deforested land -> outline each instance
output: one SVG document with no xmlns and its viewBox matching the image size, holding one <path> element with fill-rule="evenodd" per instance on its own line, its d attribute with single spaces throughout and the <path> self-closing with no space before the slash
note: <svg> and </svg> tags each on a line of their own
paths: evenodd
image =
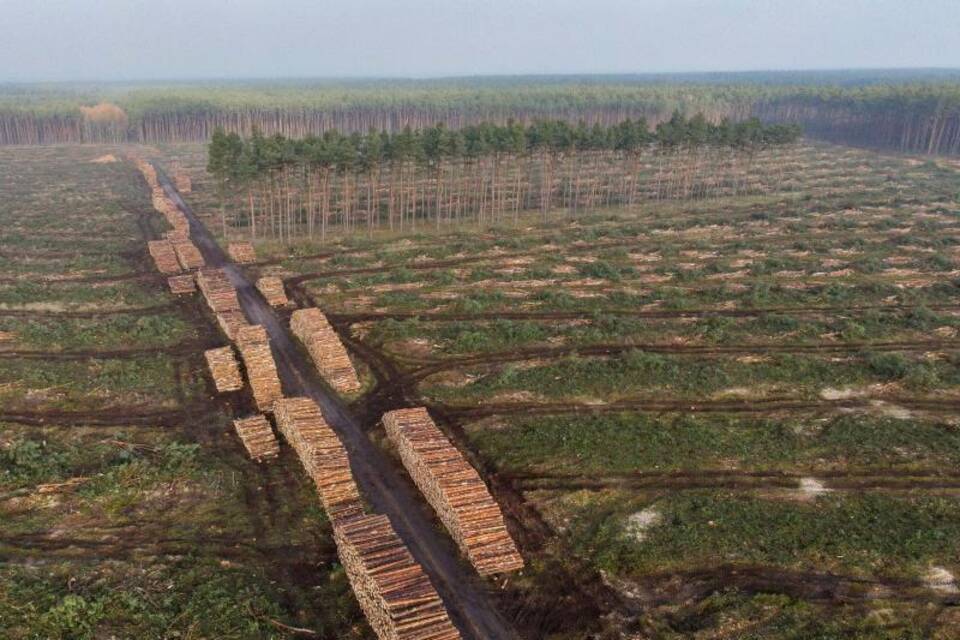
<svg viewBox="0 0 960 640">
<path fill-rule="evenodd" d="M 275 83 L 0 87 L 0 526 L 0 636 L 11 638 L 659 638 L 953 638 L 960 586 L 960 122 L 956 74 L 921 71 Z"/>
</svg>

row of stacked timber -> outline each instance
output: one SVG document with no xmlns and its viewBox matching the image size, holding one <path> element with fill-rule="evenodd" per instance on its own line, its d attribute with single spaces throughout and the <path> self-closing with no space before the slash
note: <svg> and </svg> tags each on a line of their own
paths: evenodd
<svg viewBox="0 0 960 640">
<path fill-rule="evenodd" d="M 182 267 L 186 270 L 191 270 L 204 267 L 206 263 L 201 253 L 191 240 L 187 239 L 172 240 L 171 243 Z"/>
<path fill-rule="evenodd" d="M 232 261 L 238 264 L 248 264 L 256 261 L 256 255 L 253 245 L 249 242 L 236 242 L 234 243 L 229 243 L 227 251 L 229 256 Z"/>
<path fill-rule="evenodd" d="M 205 357 L 217 390 L 221 393 L 243 389 L 243 380 L 238 362 L 237 361 L 232 346 L 226 346 L 219 348 L 211 349 L 204 352 Z"/>
<path fill-rule="evenodd" d="M 184 275 L 172 276 L 167 279 L 168 286 L 171 292 L 176 295 L 189 294 L 196 292 L 196 284 L 194 275 L 190 274 Z"/>
<path fill-rule="evenodd" d="M 279 443 L 266 417 L 260 413 L 246 418 L 233 420 L 235 429 L 240 439 L 251 458 L 260 461 L 271 458 L 276 458 L 279 454 Z"/>
<path fill-rule="evenodd" d="M 177 274 L 181 273 L 182 269 L 175 250 L 171 242 L 167 240 L 153 240 L 148 242 L 148 251 L 151 256 L 158 271 L 163 274 L 168 275 Z"/>
<path fill-rule="evenodd" d="M 350 393 L 360 390 L 359 379 L 347 352 L 339 337 L 320 309 L 316 308 L 295 310 L 291 316 L 291 329 L 294 334 L 306 347 L 322 377 L 335 389 L 341 393 Z"/>
<path fill-rule="evenodd" d="M 132 157 L 132 159 L 138 169 L 143 176 L 148 185 L 152 190 L 159 187 L 159 183 L 157 173 L 155 167 L 141 158 Z"/>
<path fill-rule="evenodd" d="M 455 640 L 461 637 L 434 587 L 420 565 L 413 558 L 385 515 L 363 515 L 341 522 L 333 528 L 339 556 L 362 609 L 380 640 Z"/>
<path fill-rule="evenodd" d="M 332 524 L 339 555 L 360 605 L 374 630 L 382 640 L 454 640 L 461 637 L 450 620 L 447 610 L 426 574 L 394 530 L 386 515 L 365 515 L 359 491 L 352 474 L 347 453 L 340 440 L 324 419 L 317 404 L 309 398 L 285 398 L 275 402 L 274 413 L 278 428 L 297 453 L 308 474 L 315 482 L 322 502 Z"/>
<path fill-rule="evenodd" d="M 237 311 L 241 308 L 236 290 L 223 269 L 207 268 L 200 270 L 197 274 L 197 283 L 208 305 L 214 313 Z"/>
<path fill-rule="evenodd" d="M 275 401 L 282 398 L 282 389 L 266 331 L 261 325 L 251 325 L 238 329 L 235 333 L 235 339 L 242 358 L 257 409 L 263 412 L 272 412 Z"/>
<path fill-rule="evenodd" d="M 490 575 L 512 571 L 522 568 L 524 561 L 506 527 L 502 511 L 478 473 L 433 421 L 424 407 L 390 411 L 383 415 L 383 423 L 389 438 L 397 448 L 403 463 L 416 484 L 480 575 Z"/>
<path fill-rule="evenodd" d="M 256 287 L 261 293 L 269 305 L 273 307 L 282 307 L 287 305 L 289 301 L 286 295 L 282 279 L 275 276 L 264 276 L 257 280 Z"/>
<path fill-rule="evenodd" d="M 363 508 L 359 491 L 352 474 L 347 453 L 339 438 L 323 417 L 317 404 L 309 398 L 282 398 L 274 404 L 274 414 L 278 428 L 297 453 L 307 473 L 315 481 L 322 503 L 332 523 L 363 513 Z"/>
</svg>

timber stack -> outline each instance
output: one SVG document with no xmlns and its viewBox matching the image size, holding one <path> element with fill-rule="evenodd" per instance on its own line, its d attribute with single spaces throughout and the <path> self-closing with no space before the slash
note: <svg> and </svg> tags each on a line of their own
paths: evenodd
<svg viewBox="0 0 960 640">
<path fill-rule="evenodd" d="M 152 258 L 158 271 L 163 274 L 169 275 L 174 274 L 179 274 L 182 270 L 172 243 L 167 240 L 153 240 L 148 242 L 148 251 Z"/>
<path fill-rule="evenodd" d="M 337 435 L 325 421 L 316 403 L 307 397 L 279 399 L 274 405 L 274 413 L 279 430 L 297 453 L 308 475 L 314 480 L 324 507 L 331 521 L 335 524 L 339 521 L 364 513 L 359 491 L 352 474 L 347 453 Z"/>
<path fill-rule="evenodd" d="M 196 293 L 196 285 L 194 276 L 191 274 L 184 275 L 172 276 L 167 279 L 167 282 L 171 292 L 176 295 Z"/>
<path fill-rule="evenodd" d="M 271 351 L 267 334 L 264 328 L 260 325 L 252 325 L 237 329 L 235 339 L 244 364 L 257 409 L 262 412 L 271 412 L 275 401 L 282 398 L 282 391 L 274 359 Z"/>
<path fill-rule="evenodd" d="M 239 264 L 248 264 L 256 261 L 256 254 L 253 245 L 249 242 L 236 242 L 228 244 L 228 254 L 232 261 Z"/>
<path fill-rule="evenodd" d="M 202 293 L 210 308 L 216 313 L 239 310 L 240 306 L 236 290 L 223 269 L 208 268 L 200 270 L 197 275 L 197 282 Z"/>
<path fill-rule="evenodd" d="M 235 420 L 233 422 L 236 431 L 251 458 L 258 461 L 270 458 L 276 458 L 279 454 L 279 444 L 271 427 L 265 416 L 260 413 L 249 417 Z"/>
<path fill-rule="evenodd" d="M 219 348 L 211 349 L 204 352 L 205 357 L 217 390 L 221 393 L 243 389 L 243 378 L 232 347 L 226 346 Z"/>
<path fill-rule="evenodd" d="M 362 515 L 342 522 L 334 526 L 334 535 L 339 556 L 361 607 L 380 640 L 455 640 L 461 638 L 438 594 L 422 568 L 413 558 L 385 515 Z"/>
<path fill-rule="evenodd" d="M 177 191 L 183 194 L 190 194 L 192 191 L 192 182 L 188 174 L 179 171 L 174 178 L 174 183 Z"/>
<path fill-rule="evenodd" d="M 257 280 L 256 287 L 264 297 L 268 304 L 272 307 L 281 307 L 286 306 L 289 302 L 285 292 L 283 282 L 281 278 L 274 276 L 264 276 Z"/>
<path fill-rule="evenodd" d="M 291 329 L 294 334 L 306 347 L 322 377 L 339 393 L 350 393 L 360 390 L 359 379 L 347 352 L 335 331 L 319 308 L 308 308 L 294 311 L 291 317 Z"/>
<path fill-rule="evenodd" d="M 228 339 L 232 340 L 236 340 L 236 333 L 239 329 L 250 326 L 241 310 L 230 310 L 216 313 L 217 322 Z"/>
<path fill-rule="evenodd" d="M 389 438 L 397 448 L 405 468 L 457 543 L 480 574 L 487 575 L 509 572 L 522 568 L 524 561 L 507 529 L 502 512 L 478 473 L 433 421 L 424 407 L 390 411 L 383 415 L 383 423 Z"/>
<path fill-rule="evenodd" d="M 171 242 L 181 266 L 187 271 L 204 267 L 206 263 L 201 253 L 194 243 L 188 239 L 179 239 Z"/>
</svg>

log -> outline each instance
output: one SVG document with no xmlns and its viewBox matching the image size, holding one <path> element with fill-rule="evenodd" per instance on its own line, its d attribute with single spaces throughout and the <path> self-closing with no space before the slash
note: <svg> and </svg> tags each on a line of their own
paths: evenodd
<svg viewBox="0 0 960 640">
<path fill-rule="evenodd" d="M 168 286 L 173 294 L 177 295 L 194 293 L 197 289 L 194 277 L 191 273 L 186 275 L 172 276 L 167 279 Z"/>
<path fill-rule="evenodd" d="M 172 240 L 171 242 L 175 251 L 178 261 L 184 270 L 188 270 L 197 269 L 205 266 L 205 261 L 201 253 L 194 243 L 187 238 L 182 240 Z"/>
<path fill-rule="evenodd" d="M 240 306 L 235 287 L 229 280 L 223 269 L 208 269 L 200 269 L 197 275 L 197 283 L 209 306 L 216 314 L 228 311 L 238 311 Z"/>
<path fill-rule="evenodd" d="M 347 453 L 337 435 L 324 419 L 317 404 L 309 398 L 283 398 L 274 403 L 274 413 L 280 432 L 298 455 L 307 473 L 315 482 L 322 503 L 332 523 L 364 512 L 358 487 L 353 477 Z"/>
<path fill-rule="evenodd" d="M 340 522 L 333 527 L 339 557 L 360 605 L 372 627 L 381 640 L 455 640 L 461 638 L 437 592 L 422 568 L 413 558 L 385 515 L 362 515 Z"/>
<path fill-rule="evenodd" d="M 321 376 L 339 393 L 352 393 L 358 391 L 361 386 L 355 369 L 346 350 L 335 331 L 319 308 L 308 308 L 294 311 L 291 317 L 291 329 L 294 334 L 306 347 Z"/>
<path fill-rule="evenodd" d="M 252 325 L 236 329 L 235 340 L 241 355 L 257 409 L 263 412 L 269 412 L 273 410 L 274 402 L 282 397 L 282 390 L 280 381 L 277 373 L 276 366 L 265 329 L 259 325 Z"/>
<path fill-rule="evenodd" d="M 514 571 L 523 567 L 524 561 L 507 529 L 501 510 L 478 473 L 433 421 L 424 407 L 387 411 L 382 420 L 388 436 L 397 448 L 403 463 L 415 483 L 466 556 L 481 575 L 490 575 Z"/>
<path fill-rule="evenodd" d="M 286 306 L 289 302 L 284 289 L 284 285 L 281 278 L 274 276 L 266 276 L 257 280 L 256 287 L 261 293 L 269 305 L 273 307 L 281 307 Z"/>
<path fill-rule="evenodd" d="M 205 357 L 217 390 L 221 393 L 243 389 L 243 378 L 232 347 L 226 346 L 219 348 L 211 349 L 204 352 Z"/>
<path fill-rule="evenodd" d="M 148 242 L 148 251 L 152 258 L 157 269 L 160 273 L 168 275 L 181 273 L 182 269 L 173 245 L 169 240 L 154 240 Z"/>
<path fill-rule="evenodd" d="M 233 421 L 235 429 L 250 457 L 258 461 L 277 457 L 279 453 L 279 444 L 268 421 L 264 415 L 259 414 Z"/>
<path fill-rule="evenodd" d="M 233 243 L 229 243 L 227 250 L 231 260 L 239 264 L 244 264 L 256 262 L 256 254 L 253 245 L 249 242 L 237 242 Z"/>
</svg>

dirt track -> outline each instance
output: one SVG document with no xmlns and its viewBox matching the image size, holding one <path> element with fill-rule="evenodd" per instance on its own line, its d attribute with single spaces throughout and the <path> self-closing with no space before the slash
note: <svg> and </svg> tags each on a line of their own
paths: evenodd
<svg viewBox="0 0 960 640">
<path fill-rule="evenodd" d="M 347 325 L 363 322 L 385 320 L 417 320 L 427 322 L 489 321 L 504 319 L 513 320 L 552 321 L 593 319 L 599 315 L 656 319 L 675 319 L 717 317 L 747 318 L 771 314 L 811 315 L 827 314 L 845 316 L 864 311 L 901 312 L 918 308 L 911 305 L 882 304 L 878 305 L 808 306 L 724 309 L 708 308 L 675 310 L 667 309 L 612 309 L 581 311 L 513 311 L 509 310 L 490 312 L 387 312 L 330 313 L 327 318 L 334 324 Z M 960 304 L 926 305 L 930 311 L 951 311 L 960 310 Z"/>
<path fill-rule="evenodd" d="M 460 418 L 477 418 L 495 415 L 554 415 L 576 413 L 604 413 L 630 411 L 649 412 L 747 413 L 772 413 L 780 411 L 855 409 L 866 409 L 876 402 L 883 402 L 911 409 L 932 412 L 943 412 L 954 414 L 960 410 L 960 400 L 932 400 L 882 396 L 831 400 L 823 399 L 806 400 L 797 398 L 777 397 L 749 400 L 718 400 L 710 401 L 690 400 L 660 401 L 653 399 L 627 399 L 601 404 L 594 404 L 578 402 L 524 402 L 498 403 L 486 402 L 475 405 L 459 405 L 437 404 L 435 409 Z"/>
<path fill-rule="evenodd" d="M 466 570 L 452 542 L 439 534 L 432 516 L 410 482 L 369 438 L 359 422 L 339 397 L 318 378 L 314 367 L 294 341 L 287 327 L 235 264 L 230 263 L 213 237 L 179 195 L 165 175 L 161 175 L 161 181 L 168 194 L 177 202 L 189 219 L 192 237 L 209 266 L 225 268 L 238 293 L 242 308 L 249 321 L 263 325 L 268 331 L 285 395 L 311 397 L 319 404 L 326 419 L 337 432 L 348 451 L 353 472 L 364 496 L 375 511 L 388 515 L 398 533 L 430 577 L 465 637 L 481 640 L 519 637 L 517 633 L 492 605 L 488 587 L 474 574 Z"/>
</svg>

